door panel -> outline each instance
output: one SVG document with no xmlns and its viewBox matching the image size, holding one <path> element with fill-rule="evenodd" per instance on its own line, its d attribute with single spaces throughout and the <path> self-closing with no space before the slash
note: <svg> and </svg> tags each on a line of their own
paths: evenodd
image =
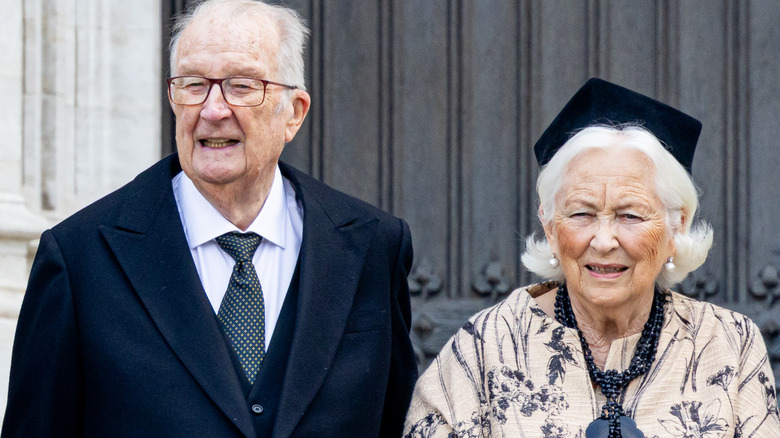
<svg viewBox="0 0 780 438">
<path fill-rule="evenodd" d="M 411 224 L 415 249 L 415 266 L 409 280 L 413 295 L 415 344 L 423 369 L 469 315 L 496 302 L 514 288 L 536 281 L 519 263 L 526 235 L 540 229 L 536 215 L 535 179 L 538 171 L 531 148 L 536 139 L 573 92 L 590 76 L 601 76 L 667 102 L 700 119 L 704 125 L 693 168 L 694 178 L 701 190 L 700 218 L 714 225 L 716 242 L 705 265 L 679 286 L 680 292 L 744 312 L 761 326 L 776 374 L 780 378 L 780 280 L 780 203 L 778 199 L 780 156 L 776 140 L 780 137 L 780 62 L 775 52 L 780 43 L 780 4 L 771 0 L 732 2 L 724 0 L 660 1 L 557 0 L 553 1 L 449 0 L 404 1 L 378 0 L 288 0 L 309 22 L 313 35 L 306 51 L 307 85 L 314 103 L 304 128 L 284 152 L 283 159 L 331 185 L 399 215 Z"/>
</svg>

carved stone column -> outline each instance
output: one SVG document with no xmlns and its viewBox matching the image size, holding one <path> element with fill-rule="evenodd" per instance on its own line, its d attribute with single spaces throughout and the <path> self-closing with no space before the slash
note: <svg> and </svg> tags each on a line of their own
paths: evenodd
<svg viewBox="0 0 780 438">
<path fill-rule="evenodd" d="M 0 411 L 4 410 L 11 345 L 15 324 L 39 236 L 46 229 L 83 206 L 126 183 L 160 156 L 161 72 L 161 28 L 160 5 L 156 0 L 16 0 L 4 2 L 0 22 L 4 37 L 0 56 L 0 134 L 4 143 L 0 148 Z"/>
<path fill-rule="evenodd" d="M 127 182 L 160 156 L 161 73 L 160 20 L 159 4 L 153 0 L 128 2 L 120 0 L 23 0 L 9 3 L 0 16 L 5 43 L 0 54 L 0 95 L 4 96 L 0 110 L 0 129 L 4 142 L 0 152 L 0 302 L 0 315 L 13 317 L 17 314 L 37 239 L 43 230 L 92 201 Z"/>
<path fill-rule="evenodd" d="M 0 16 L 0 28 L 4 29 L 5 48 L 0 51 L 0 94 L 3 98 L 3 103 L 0 107 L 0 131 L 4 144 L 0 151 L 0 316 L 14 316 L 18 309 L 29 269 L 30 242 L 36 239 L 47 225 L 47 221 L 40 215 L 29 210 L 22 195 L 23 131 L 24 109 L 23 99 L 24 81 L 24 47 L 23 10 L 21 2 L 10 2 Z"/>
</svg>

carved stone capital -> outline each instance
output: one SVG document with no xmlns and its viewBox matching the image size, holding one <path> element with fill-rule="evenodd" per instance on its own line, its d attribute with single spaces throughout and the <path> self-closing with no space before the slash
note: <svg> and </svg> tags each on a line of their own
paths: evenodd
<svg viewBox="0 0 780 438">
<path fill-rule="evenodd" d="M 440 277 L 434 270 L 431 264 L 427 259 L 423 258 L 417 266 L 412 269 L 408 279 L 410 294 L 414 296 L 418 296 L 427 299 L 438 294 L 443 289 L 443 283 Z"/>
<path fill-rule="evenodd" d="M 492 261 L 485 264 L 480 272 L 474 280 L 472 286 L 473 290 L 478 294 L 485 297 L 489 297 L 491 301 L 495 301 L 509 292 L 512 288 L 509 281 L 504 274 L 501 264 L 495 261 Z"/>
</svg>

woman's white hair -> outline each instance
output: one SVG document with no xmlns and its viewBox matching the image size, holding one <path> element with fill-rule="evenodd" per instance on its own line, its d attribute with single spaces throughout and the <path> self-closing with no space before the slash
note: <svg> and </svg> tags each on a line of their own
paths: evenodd
<svg viewBox="0 0 780 438">
<path fill-rule="evenodd" d="M 305 91 L 304 61 L 303 54 L 305 45 L 309 32 L 304 20 L 296 11 L 283 6 L 267 4 L 257 0 L 205 0 L 196 3 L 182 14 L 177 17 L 173 27 L 170 45 L 170 64 L 171 76 L 176 76 L 176 67 L 178 43 L 182 33 L 195 19 L 208 15 L 219 15 L 232 21 L 253 16 L 270 18 L 277 27 L 280 38 L 278 51 L 276 76 L 271 78 L 260 78 L 295 86 Z M 279 110 L 292 93 L 292 90 L 286 90 L 285 101 L 280 102 Z"/>
<path fill-rule="evenodd" d="M 698 207 L 698 193 L 690 176 L 683 167 L 660 142 L 654 135 L 642 127 L 634 125 L 608 126 L 595 125 L 584 128 L 564 144 L 541 171 L 537 180 L 537 191 L 540 202 L 540 221 L 546 225 L 553 219 L 555 212 L 555 200 L 564 180 L 569 163 L 585 150 L 602 149 L 614 145 L 636 149 L 650 158 L 655 168 L 655 190 L 666 208 L 666 225 L 672 234 L 676 252 L 674 259 L 676 269 L 672 272 L 662 269 L 655 281 L 661 287 L 668 288 L 682 281 L 687 275 L 703 264 L 712 245 L 713 234 L 712 227 L 702 221 L 692 228 L 693 218 Z M 550 280 L 564 281 L 563 271 L 560 267 L 552 268 L 549 263 L 552 253 L 550 246 L 546 239 L 537 241 L 532 233 L 526 240 L 526 250 L 521 259 L 526 268 L 543 278 Z"/>
</svg>

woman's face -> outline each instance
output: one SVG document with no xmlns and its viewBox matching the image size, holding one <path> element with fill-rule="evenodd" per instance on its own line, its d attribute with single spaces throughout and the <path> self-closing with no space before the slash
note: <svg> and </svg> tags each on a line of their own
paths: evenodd
<svg viewBox="0 0 780 438">
<path fill-rule="evenodd" d="M 675 255 L 671 231 L 666 228 L 666 209 L 654 189 L 655 168 L 651 160 L 644 154 L 634 149 L 611 146 L 605 149 L 592 149 L 584 152 L 571 161 L 561 188 L 555 199 L 556 210 L 552 221 L 544 227 L 547 238 L 560 261 L 569 291 L 574 302 L 582 300 L 606 310 L 624 308 L 652 295 L 656 278 L 669 256 Z"/>
</svg>

